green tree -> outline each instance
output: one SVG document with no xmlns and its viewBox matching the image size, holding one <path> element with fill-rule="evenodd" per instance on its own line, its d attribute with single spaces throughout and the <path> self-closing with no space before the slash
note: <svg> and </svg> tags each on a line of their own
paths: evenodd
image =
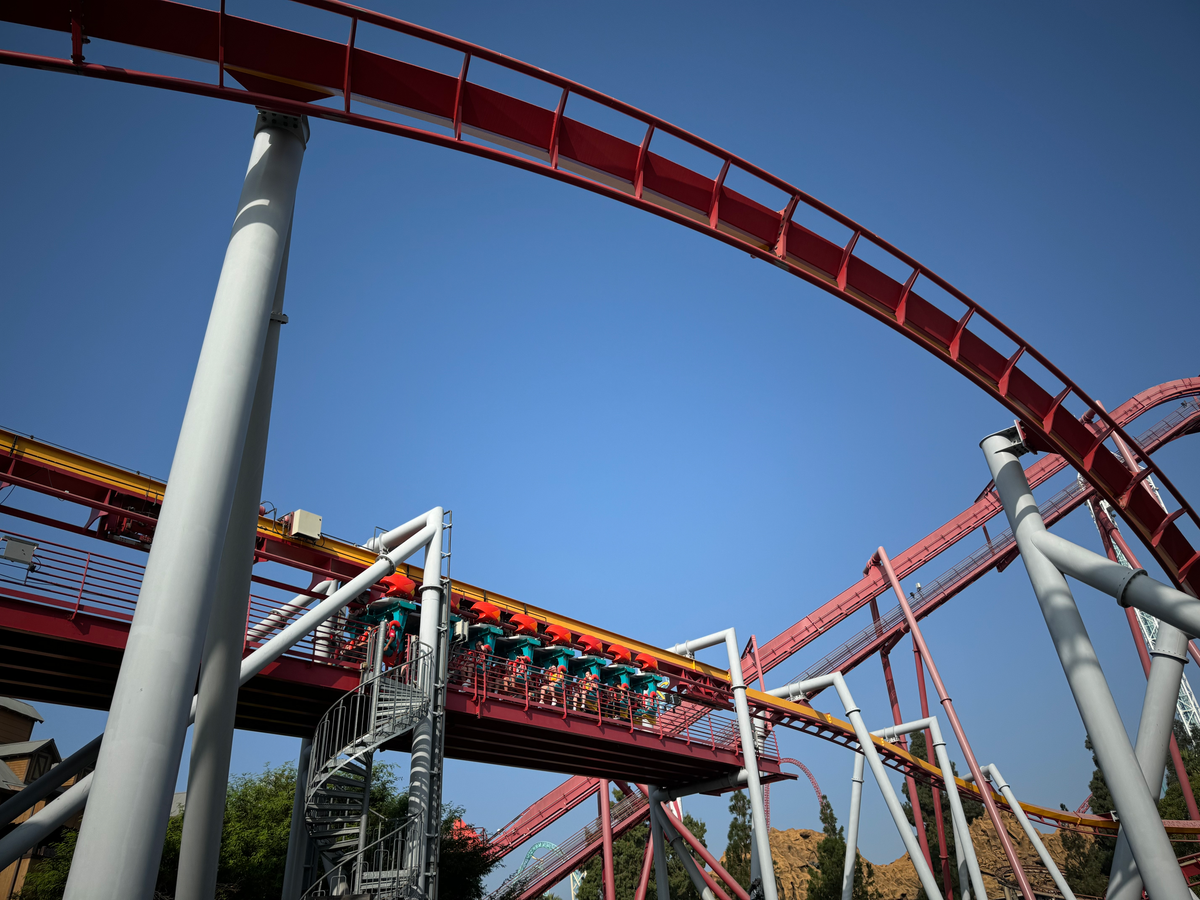
<svg viewBox="0 0 1200 900">
<path fill-rule="evenodd" d="M 933 858 L 935 881 L 942 882 L 940 854 L 932 786 L 918 781 L 917 792 L 927 843 Z M 949 799 L 944 790 L 940 794 L 944 834 L 952 881 L 956 894 L 961 891 L 958 879 L 957 850 L 952 823 Z M 912 734 L 909 750 L 915 757 L 938 764 L 929 758 L 924 731 Z M 984 814 L 983 803 L 963 798 L 962 803 L 965 818 L 969 824 Z M 903 808 L 909 822 L 916 825 L 911 803 L 905 790 Z M 920 887 L 916 900 L 926 900 L 924 889 Z M 957 775 L 957 766 L 951 761 L 952 771 Z"/>
<path fill-rule="evenodd" d="M 724 860 L 724 865 L 728 873 L 744 888 L 749 889 L 751 878 L 751 813 L 749 800 L 745 792 L 739 790 L 730 797 L 729 810 L 732 815 L 727 834 L 727 843 Z"/>
<path fill-rule="evenodd" d="M 824 835 L 817 847 L 816 869 L 809 882 L 807 890 L 807 900 L 841 900 L 847 846 L 843 830 L 837 823 L 836 816 L 827 797 L 822 796 L 820 815 Z M 878 900 L 878 893 L 875 888 L 873 866 L 857 853 L 852 900 Z"/>
<path fill-rule="evenodd" d="M 293 763 L 267 768 L 259 775 L 242 774 L 231 779 L 227 795 L 216 895 L 219 900 L 238 898 L 278 896 L 281 892 L 297 772 Z M 448 804 L 443 811 L 439 896 L 460 900 L 479 900 L 483 895 L 483 880 L 499 862 L 488 854 L 486 842 L 462 822 L 463 808 Z M 51 846 L 52 855 L 32 867 L 20 896 L 24 900 L 61 900 L 77 839 L 75 832 L 67 832 L 61 841 Z M 407 794 L 397 791 L 394 769 L 386 764 L 375 764 L 370 806 L 397 826 L 407 811 Z M 183 815 L 169 819 L 155 896 L 168 900 L 174 895 L 183 823 Z"/>
</svg>

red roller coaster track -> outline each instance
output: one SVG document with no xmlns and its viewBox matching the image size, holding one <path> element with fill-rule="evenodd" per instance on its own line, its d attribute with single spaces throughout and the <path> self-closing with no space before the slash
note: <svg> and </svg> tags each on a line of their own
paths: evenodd
<svg viewBox="0 0 1200 900">
<path fill-rule="evenodd" d="M 71 56 L 58 58 L 0 49 L 0 62 L 185 92 L 351 124 L 491 159 L 591 191 L 688 227 L 773 264 L 875 318 L 946 363 L 1020 418 L 1030 446 L 1057 454 L 1087 481 L 1096 495 L 1114 506 L 1175 584 L 1194 594 L 1200 586 L 1200 555 L 1182 529 L 1185 521 L 1194 537 L 1200 518 L 1142 446 L 1125 433 L 1121 424 L 1034 347 L 970 297 L 868 229 L 765 170 L 663 120 L 576 83 L 486 49 L 400 20 L 331 0 L 294 0 L 346 18 L 348 39 L 341 43 L 232 15 L 161 0 L 91 0 L 83 5 L 56 0 L 14 0 L 0 9 L 0 20 L 69 34 Z M 90 63 L 82 52 L 90 39 L 112 41 L 217 64 L 216 84 Z M 463 53 L 460 74 L 450 76 L 354 46 L 360 21 Z M 763 648 L 762 670 L 770 669 L 831 624 L 865 604 L 882 584 L 859 584 Z M 471 59 L 482 59 L 561 91 L 553 110 L 480 86 L 469 79 Z M 646 129 L 640 144 L 626 141 L 566 115 L 570 96 L 583 97 L 630 118 Z M 934 535 L 931 546 L 918 548 L 907 561 L 910 571 L 995 513 L 995 499 L 986 494 L 972 509 Z M 710 176 L 689 169 L 650 149 L 660 131 L 714 156 L 720 171 Z M 725 179 L 732 168 L 789 197 L 782 210 L 773 210 L 730 188 Z M 849 231 L 849 240 L 837 242 L 792 220 L 800 206 Z M 866 262 L 860 253 L 870 244 L 906 275 L 895 279 Z M 366 106 L 383 108 L 423 122 L 420 128 L 357 112 Z M 1109 444 L 1117 436 L 1128 444 L 1141 468 L 1133 473 Z M 994 346 L 969 326 L 976 319 L 1000 334 L 1004 347 Z M 1145 482 L 1153 474 L 1171 507 L 1161 507 Z M 1027 357 L 1043 370 L 1037 377 L 1018 364 Z M 940 290 L 946 296 L 947 311 L 929 299 Z M 340 108 L 322 103 L 341 96 Z"/>
</svg>

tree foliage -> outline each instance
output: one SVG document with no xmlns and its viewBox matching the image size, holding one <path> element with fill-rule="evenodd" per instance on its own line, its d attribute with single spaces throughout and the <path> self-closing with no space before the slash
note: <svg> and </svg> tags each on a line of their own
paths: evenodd
<svg viewBox="0 0 1200 900">
<path fill-rule="evenodd" d="M 217 900 L 253 897 L 277 897 L 281 894 L 295 788 L 296 766 L 290 763 L 266 768 L 258 775 L 245 774 L 233 777 L 228 787 L 218 874 Z M 488 854 L 486 843 L 460 824 L 465 810 L 449 804 L 443 811 L 439 896 L 459 900 L 479 900 L 483 895 L 483 880 L 499 863 Z M 20 896 L 21 900 L 61 900 L 75 847 L 76 832 L 68 832 L 52 849 L 52 855 L 31 868 Z M 374 765 L 371 808 L 398 826 L 407 811 L 407 794 L 397 790 L 394 768 L 385 764 Z M 171 900 L 175 891 L 183 821 L 182 814 L 169 820 L 156 889 L 156 900 Z"/>
<path fill-rule="evenodd" d="M 745 792 L 739 790 L 731 795 L 729 810 L 732 816 L 727 834 L 727 843 L 724 860 L 724 865 L 728 873 L 744 888 L 749 889 L 751 878 L 751 812 L 749 800 Z"/>
<path fill-rule="evenodd" d="M 821 799 L 820 817 L 824 835 L 817 847 L 817 861 L 807 889 L 807 900 L 841 900 L 847 847 L 843 829 L 838 826 L 837 819 L 828 798 L 823 795 Z M 856 860 L 852 900 L 878 900 L 878 893 L 874 885 L 874 867 L 860 855 L 856 853 Z"/>
</svg>

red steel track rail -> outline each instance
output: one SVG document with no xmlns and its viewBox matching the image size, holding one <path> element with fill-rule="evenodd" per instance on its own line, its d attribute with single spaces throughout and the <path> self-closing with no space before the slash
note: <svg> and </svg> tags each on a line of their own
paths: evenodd
<svg viewBox="0 0 1200 900">
<path fill-rule="evenodd" d="M 736 247 L 834 295 L 913 341 L 981 388 L 1021 418 L 1029 445 L 1062 455 L 1118 511 L 1177 586 L 1195 593 L 1200 589 L 1200 554 L 1181 528 L 1185 521 L 1200 530 L 1200 517 L 1145 450 L 1077 384 L 1001 320 L 937 274 L 862 225 L 766 170 L 662 119 L 572 81 L 479 46 L 337 0 L 293 0 L 346 18 L 349 38 L 343 43 L 232 15 L 164 0 L 10 0 L 0 11 L 2 20 L 70 34 L 72 55 L 63 59 L 0 49 L 0 62 L 192 93 L 341 122 L 451 148 L 534 172 L 642 209 Z M 93 38 L 127 44 L 218 64 L 217 84 L 88 63 L 82 49 Z M 463 67 L 456 77 L 355 47 L 353 36 L 362 22 L 463 53 Z M 553 110 L 486 88 L 466 77 L 474 57 L 559 89 L 562 96 Z M 638 122 L 646 131 L 637 145 L 565 115 L 571 95 L 586 98 Z M 721 170 L 714 178 L 691 170 L 649 149 L 659 131 L 714 157 Z M 725 185 L 731 167 L 789 198 L 781 210 L 772 209 Z M 833 240 L 793 220 L 800 205 L 851 233 L 848 241 Z M 354 102 L 399 112 L 442 130 L 405 125 L 354 111 Z M 909 275 L 894 279 L 854 252 L 870 245 Z M 1108 444 L 1115 436 L 1125 440 L 1143 469 L 1134 475 Z M 1005 347 L 995 347 L 968 325 L 976 318 L 998 332 Z M 1175 507 L 1164 511 L 1144 482 L 1152 473 Z M 1044 371 L 1036 375 L 1017 364 L 1026 356 Z M 322 105 L 322 101 L 341 96 L 341 106 Z M 226 75 L 248 89 L 230 87 Z M 493 146 L 466 140 L 471 135 Z"/>
</svg>

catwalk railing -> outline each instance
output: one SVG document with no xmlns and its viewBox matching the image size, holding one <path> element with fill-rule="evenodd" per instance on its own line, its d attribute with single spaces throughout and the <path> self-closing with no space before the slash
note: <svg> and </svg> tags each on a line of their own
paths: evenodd
<svg viewBox="0 0 1200 900">
<path fill-rule="evenodd" d="M 554 711 L 562 716 L 609 726 L 620 723 L 632 732 L 636 730 L 688 746 L 693 744 L 740 753 L 739 731 L 731 703 L 727 710 L 694 702 L 672 692 L 658 692 L 652 695 L 555 672 L 528 663 L 518 668 L 502 657 L 476 650 L 461 650 L 453 655 L 450 664 L 450 689 L 470 696 L 481 710 L 484 702 L 495 701 Z M 765 736 L 759 755 L 778 760 L 779 750 L 774 734 Z"/>
<path fill-rule="evenodd" d="M 138 563 L 56 542 L 6 528 L 0 535 L 36 543 L 32 568 L 14 563 L 0 564 L 0 596 L 69 612 L 71 620 L 81 615 L 125 623 L 131 623 L 145 567 Z M 296 643 L 283 656 L 358 670 L 365 657 L 368 628 L 341 613 Z M 309 606 L 253 594 L 249 596 L 246 649 L 256 649 L 306 611 Z M 279 586 L 298 595 L 324 596 L 300 587 Z"/>
</svg>

